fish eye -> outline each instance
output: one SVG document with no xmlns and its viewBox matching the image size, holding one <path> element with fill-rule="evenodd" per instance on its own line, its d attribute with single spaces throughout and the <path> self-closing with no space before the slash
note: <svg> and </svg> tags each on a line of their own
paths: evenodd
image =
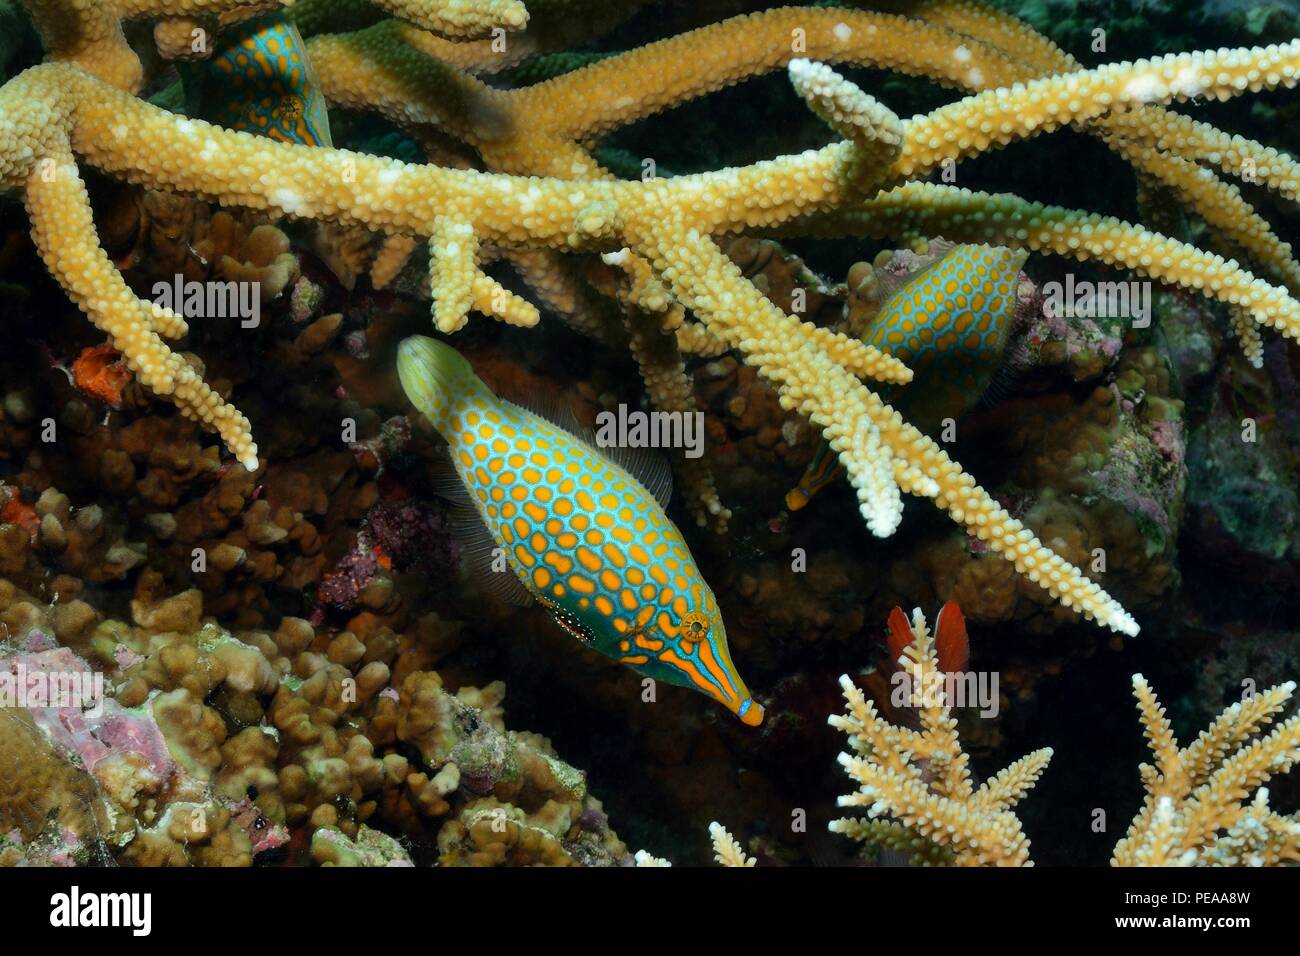
<svg viewBox="0 0 1300 956">
<path fill-rule="evenodd" d="M 710 623 L 708 617 L 701 611 L 691 611 L 682 618 L 680 629 L 681 639 L 688 644 L 694 644 L 709 637 Z"/>
</svg>

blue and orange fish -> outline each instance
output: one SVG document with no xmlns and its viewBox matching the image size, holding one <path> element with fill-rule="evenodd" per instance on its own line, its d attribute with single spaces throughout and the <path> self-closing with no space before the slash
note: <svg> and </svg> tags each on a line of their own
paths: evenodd
<svg viewBox="0 0 1300 956">
<path fill-rule="evenodd" d="M 930 247 L 941 255 L 922 269 L 904 279 L 896 289 L 886 289 L 887 298 L 863 340 L 901 360 L 913 370 L 914 378 L 907 386 L 882 389 L 882 397 L 894 405 L 920 430 L 930 432 L 946 418 L 957 419 L 971 409 L 988 389 L 1000 367 L 1016 315 L 1019 274 L 1028 254 L 1023 251 L 977 244 L 953 245 L 935 242 Z M 791 511 L 800 509 L 844 471 L 827 443 L 822 441 L 796 488 L 787 493 L 786 504 Z"/>
<path fill-rule="evenodd" d="M 643 483 L 622 466 L 630 456 L 600 450 L 555 423 L 494 395 L 455 349 L 428 337 L 415 336 L 402 341 L 397 366 L 405 393 L 447 441 L 457 476 L 486 532 L 479 552 L 504 560 L 495 576 L 522 604 L 535 599 L 549 609 L 559 625 L 579 642 L 656 680 L 694 689 L 716 699 L 751 727 L 761 724 L 764 714 L 733 666 L 720 609 L 681 535 L 664 510 L 670 488 L 669 474 L 661 459 Z"/>
<path fill-rule="evenodd" d="M 180 64 L 190 114 L 230 129 L 263 135 L 276 141 L 317 146 L 333 146 L 325 101 L 297 27 L 282 13 L 274 13 L 241 22 L 220 34 L 218 47 L 207 61 Z"/>
</svg>

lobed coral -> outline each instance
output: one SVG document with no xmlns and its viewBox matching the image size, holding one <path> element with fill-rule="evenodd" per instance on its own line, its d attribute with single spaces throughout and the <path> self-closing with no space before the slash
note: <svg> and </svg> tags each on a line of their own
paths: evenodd
<svg viewBox="0 0 1300 956">
<path fill-rule="evenodd" d="M 23 635 L 0 662 L 25 672 L 102 673 L 112 694 L 99 717 L 71 718 L 62 709 L 7 711 L 0 738 L 4 758 L 30 771 L 6 777 L 0 817 L 11 837 L 6 853 L 30 848 L 58 836 L 83 855 L 96 850 L 124 863 L 144 865 L 240 865 L 294 857 L 299 848 L 321 865 L 384 865 L 409 861 L 409 850 L 365 825 L 378 814 L 412 844 L 438 845 L 444 865 L 532 861 L 560 865 L 621 862 L 627 854 L 587 789 L 584 775 L 559 759 L 545 737 L 506 731 L 503 720 L 504 684 L 448 690 L 436 671 L 410 669 L 419 653 L 408 653 L 399 687 L 392 686 L 399 643 L 382 629 L 366 636 L 315 628 L 303 619 L 285 618 L 276 630 L 232 633 L 203 616 L 202 598 L 195 590 L 167 597 L 141 594 L 128 621 L 101 620 L 74 642 L 85 658 L 66 647 L 23 651 L 52 644 L 52 615 L 6 581 L 0 591 L 0 617 L 10 632 Z M 420 640 L 428 628 L 417 627 L 401 640 Z"/>
</svg>

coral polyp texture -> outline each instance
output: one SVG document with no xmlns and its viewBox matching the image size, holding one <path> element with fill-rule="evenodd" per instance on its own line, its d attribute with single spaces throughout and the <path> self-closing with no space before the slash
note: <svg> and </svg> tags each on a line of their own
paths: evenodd
<svg viewBox="0 0 1300 956">
<path fill-rule="evenodd" d="M 854 753 L 840 754 L 840 763 L 859 788 L 838 801 L 842 807 L 867 809 L 866 817 L 847 817 L 831 822 L 830 829 L 875 849 L 899 852 L 918 865 L 1029 865 L 1029 843 L 1012 808 L 1026 796 L 1047 768 L 1054 751 L 1048 747 L 1025 756 L 975 788 L 952 718 L 948 676 L 940 668 L 936 645 L 919 608 L 911 619 L 912 640 L 898 662 L 906 678 L 903 706 L 914 714 L 920 730 L 886 723 L 875 706 L 847 676 L 841 678 L 847 712 L 830 717 L 830 724 L 846 733 Z M 1113 853 L 1112 866 L 1274 866 L 1300 857 L 1300 815 L 1281 815 L 1269 809 L 1268 779 L 1289 771 L 1300 755 L 1300 716 L 1292 716 L 1265 734 L 1264 729 L 1285 709 L 1295 689 L 1294 681 L 1254 694 L 1224 710 L 1190 746 L 1180 749 L 1164 710 L 1142 674 L 1132 678 L 1143 728 L 1155 762 L 1140 767 L 1147 798 Z"/>
<path fill-rule="evenodd" d="M 934 640 L 920 609 L 915 610 L 910 623 L 911 639 L 899 661 L 907 678 L 905 707 L 914 709 L 920 729 L 889 725 L 847 676 L 840 679 L 847 705 L 845 715 L 830 717 L 831 725 L 847 733 L 854 752 L 838 757 L 847 774 L 858 783 L 858 791 L 838 800 L 841 807 L 867 808 L 867 819 L 847 817 L 830 823 L 831 830 L 846 836 L 913 855 L 917 863 L 974 866 L 1021 866 L 1029 864 L 1029 843 L 1012 809 L 1032 788 L 1052 758 L 1052 748 L 1044 748 L 1021 758 L 975 789 L 967 756 L 960 747 Z M 879 820 L 887 812 L 894 820 Z"/>
<path fill-rule="evenodd" d="M 1137 670 L 1188 694 L 1173 712 L 1210 720 L 1225 687 L 1277 685 L 1233 705 L 1186 749 L 1143 678 L 1133 679 L 1152 756 L 1143 808 L 1112 854 L 1117 866 L 1295 863 L 1292 718 L 1263 733 L 1293 692 L 1300 523 L 1300 266 L 1293 254 L 1300 32 L 1292 14 L 1193 0 L 1182 14 L 1155 3 L 1112 25 L 1092 4 L 909 0 L 837 6 L 604 0 L 0 0 L 0 288 L 7 344 L 0 358 L 0 675 L 79 672 L 108 698 L 95 718 L 44 701 L 0 709 L 0 786 L 0 861 L 50 864 L 629 865 L 849 862 L 1025 866 L 1068 861 L 1077 847 L 1055 839 L 1029 792 L 1090 725 L 1104 735 L 1117 719 L 1053 720 L 1059 681 L 1110 687 Z M 843 744 L 822 725 L 840 687 L 848 817 L 817 787 Z M 528 723 L 556 739 L 506 728 L 505 686 Z M 923 616 L 897 607 L 946 607 L 932 634 Z M 603 807 L 641 846 L 629 854 Z"/>
</svg>

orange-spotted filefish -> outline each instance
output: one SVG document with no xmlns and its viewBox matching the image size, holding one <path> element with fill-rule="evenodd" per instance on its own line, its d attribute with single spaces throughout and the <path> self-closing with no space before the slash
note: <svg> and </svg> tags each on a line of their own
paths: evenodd
<svg viewBox="0 0 1300 956">
<path fill-rule="evenodd" d="M 698 690 L 723 704 L 749 726 L 761 724 L 765 710 L 753 699 L 733 664 L 719 607 L 679 531 L 663 510 L 672 485 L 666 465 L 657 456 L 640 481 L 623 466 L 634 466 L 635 453 L 599 449 L 548 419 L 495 396 L 454 348 L 425 336 L 404 339 L 398 351 L 398 373 L 406 395 L 447 441 L 458 483 L 467 491 L 475 520 L 483 525 L 480 547 L 471 551 L 483 572 L 517 603 L 541 602 L 565 631 L 585 645 L 655 680 Z"/>
<path fill-rule="evenodd" d="M 308 58 L 305 44 L 296 26 L 282 13 L 273 13 L 242 22 L 219 34 L 216 49 L 207 61 L 180 64 L 190 114 L 233 130 L 263 135 L 276 141 L 317 146 L 332 146 L 325 100 Z"/>
<path fill-rule="evenodd" d="M 864 336 L 864 341 L 902 360 L 915 374 L 909 385 L 881 389 L 882 397 L 899 409 L 911 423 L 926 433 L 940 426 L 945 418 L 957 419 L 972 408 L 987 391 L 999 369 L 1016 314 L 1019 277 L 1027 252 L 978 244 L 930 244 L 942 251 L 938 258 L 904 280 L 886 300 Z M 786 494 L 787 509 L 797 510 L 844 472 L 835 454 L 823 439 L 796 487 Z"/>
</svg>

